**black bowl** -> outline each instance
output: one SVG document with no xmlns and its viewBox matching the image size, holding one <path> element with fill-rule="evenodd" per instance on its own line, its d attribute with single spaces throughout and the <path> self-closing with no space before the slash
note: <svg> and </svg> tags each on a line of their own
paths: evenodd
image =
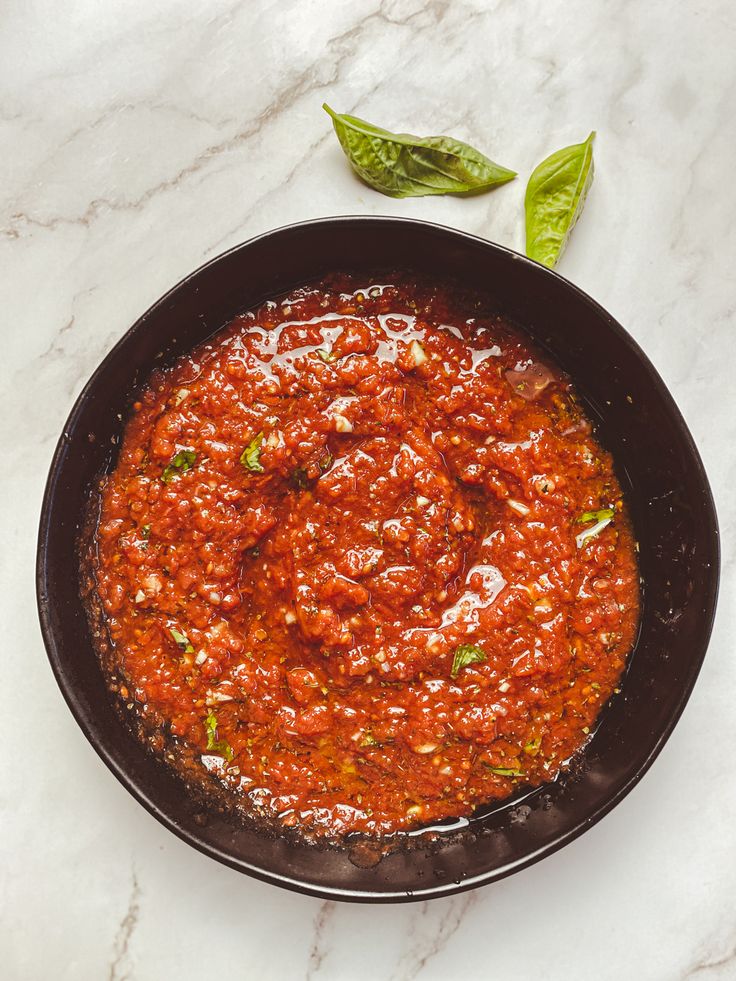
<svg viewBox="0 0 736 981">
<path fill-rule="evenodd" d="M 294 225 L 263 235 L 216 258 L 178 284 L 139 319 L 102 362 L 76 402 L 55 451 L 43 503 L 37 558 L 37 597 L 42 633 L 57 682 L 82 730 L 116 777 L 155 817 L 184 840 L 223 863 L 267 881 L 318 896 L 360 901 L 416 900 L 446 895 L 506 876 L 570 842 L 617 804 L 644 774 L 668 738 L 692 690 L 706 650 L 715 609 L 719 564 L 718 530 L 712 497 L 699 455 L 681 415 L 658 374 L 629 335 L 596 302 L 556 274 L 508 250 L 466 234 L 427 223 L 389 218 L 337 218 Z M 156 366 L 171 362 L 241 312 L 267 298 L 338 269 L 372 272 L 379 268 L 406 268 L 441 278 L 453 277 L 486 294 L 494 306 L 520 324 L 571 376 L 604 445 L 612 452 L 639 541 L 643 599 L 640 631 L 620 695 L 610 702 L 576 772 L 514 801 L 508 801 L 431 845 L 424 837 L 366 869 L 345 849 L 326 849 L 263 834 L 213 812 L 203 824 L 200 807 L 177 777 L 144 749 L 117 714 L 99 668 L 79 590 L 76 545 L 91 485 L 112 462 L 132 394 Z"/>
</svg>

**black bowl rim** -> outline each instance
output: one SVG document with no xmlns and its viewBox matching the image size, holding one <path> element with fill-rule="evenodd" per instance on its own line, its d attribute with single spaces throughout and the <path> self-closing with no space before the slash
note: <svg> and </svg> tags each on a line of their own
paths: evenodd
<svg viewBox="0 0 736 981">
<path fill-rule="evenodd" d="M 690 697 L 705 658 L 715 618 L 720 576 L 720 539 L 715 503 L 705 469 L 689 428 L 664 381 L 638 343 L 597 301 L 563 276 L 506 247 L 453 227 L 418 219 L 381 215 L 342 215 L 285 224 L 255 236 L 210 259 L 181 279 L 153 304 L 129 327 L 95 369 L 74 403 L 55 448 L 43 496 L 37 546 L 35 578 L 38 614 L 43 640 L 52 671 L 70 711 L 93 749 L 126 790 L 166 828 L 195 849 L 227 866 L 265 882 L 318 898 L 363 903 L 408 902 L 450 896 L 506 877 L 553 854 L 598 822 L 628 795 L 652 765 L 672 733 Z M 662 400 L 685 441 L 696 466 L 706 505 L 702 514 L 713 548 L 712 574 L 709 585 L 707 610 L 702 615 L 701 639 L 682 685 L 679 699 L 647 757 L 622 786 L 591 815 L 587 815 L 553 841 L 506 865 L 457 882 L 440 884 L 410 893 L 402 891 L 376 893 L 332 887 L 317 887 L 294 878 L 266 870 L 231 855 L 203 841 L 168 817 L 93 735 L 77 695 L 65 676 L 62 653 L 51 625 L 50 598 L 45 589 L 47 549 L 51 528 L 54 493 L 61 467 L 66 435 L 75 428 L 76 419 L 107 364 L 114 359 L 130 334 L 136 331 L 183 286 L 218 262 L 265 239 L 306 226 L 348 224 L 357 222 L 411 225 L 479 246 L 531 267 L 559 281 L 601 319 L 634 354 L 647 373 L 650 384 Z"/>
</svg>

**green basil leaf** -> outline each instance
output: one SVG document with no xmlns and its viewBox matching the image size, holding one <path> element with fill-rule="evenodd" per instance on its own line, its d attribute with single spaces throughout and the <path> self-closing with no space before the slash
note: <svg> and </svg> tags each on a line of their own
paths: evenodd
<svg viewBox="0 0 736 981">
<path fill-rule="evenodd" d="M 211 713 L 207 716 L 205 724 L 207 737 L 207 750 L 212 751 L 224 757 L 229 761 L 233 760 L 234 754 L 232 748 L 226 740 L 217 740 L 217 719 L 215 713 Z"/>
<path fill-rule="evenodd" d="M 162 481 L 168 483 L 180 472 L 185 472 L 191 469 L 196 459 L 196 454 L 194 450 L 188 449 L 178 451 L 164 470 L 161 477 Z"/>
<path fill-rule="evenodd" d="M 323 348 L 319 348 L 316 352 L 320 358 L 324 363 L 330 363 L 335 360 L 335 356 L 331 352 Z"/>
<path fill-rule="evenodd" d="M 523 771 L 516 769 L 508 768 L 488 767 L 495 774 L 506 777 L 519 777 L 523 776 Z"/>
<path fill-rule="evenodd" d="M 479 663 L 486 660 L 486 655 L 484 651 L 475 645 L 469 644 L 460 645 L 457 649 L 456 649 L 451 670 L 451 676 L 454 680 L 463 668 L 473 663 Z"/>
<path fill-rule="evenodd" d="M 552 154 L 538 165 L 529 179 L 525 199 L 526 225 L 526 252 L 529 257 L 550 268 L 556 265 L 565 248 L 572 230 L 580 215 L 594 175 L 593 154 L 594 131 L 585 142 L 564 148 Z"/>
<path fill-rule="evenodd" d="M 249 470 L 253 472 L 263 473 L 264 469 L 260 462 L 261 445 L 265 434 L 261 431 L 244 450 L 240 457 L 240 462 Z"/>
<path fill-rule="evenodd" d="M 576 544 L 579 549 L 586 546 L 589 542 L 600 534 L 613 520 L 613 513 L 612 509 L 606 509 L 598 513 L 604 515 L 592 526 L 584 529 L 581 533 L 576 536 Z M 583 520 L 584 516 L 577 520 Z M 596 514 L 591 512 L 585 514 Z"/>
<path fill-rule="evenodd" d="M 585 512 L 575 519 L 577 523 L 588 523 L 592 521 L 600 521 L 606 519 L 613 519 L 615 515 L 615 511 L 613 507 L 609 507 L 598 510 Z"/>
<path fill-rule="evenodd" d="M 186 653 L 194 653 L 194 648 L 186 635 L 175 628 L 169 628 L 169 631 L 173 639 L 180 649 Z"/>
<path fill-rule="evenodd" d="M 381 193 L 398 198 L 442 194 L 468 194 L 486 191 L 514 179 L 516 173 L 498 165 L 466 143 L 447 136 L 417 137 L 410 134 L 396 134 L 353 116 L 336 113 L 325 103 L 323 107 L 330 116 L 340 144 L 353 169 L 362 180 Z"/>
</svg>

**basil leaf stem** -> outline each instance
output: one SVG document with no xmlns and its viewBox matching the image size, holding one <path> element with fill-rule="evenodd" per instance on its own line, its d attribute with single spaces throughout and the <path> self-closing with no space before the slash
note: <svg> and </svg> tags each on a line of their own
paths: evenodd
<svg viewBox="0 0 736 981">
<path fill-rule="evenodd" d="M 330 116 L 340 144 L 354 171 L 367 184 L 382 193 L 397 198 L 443 194 L 466 194 L 483 192 L 514 179 L 516 173 L 498 165 L 468 144 L 447 136 L 418 137 L 404 133 L 393 133 L 354 116 L 337 113 L 324 103 L 323 107 Z"/>
<path fill-rule="evenodd" d="M 526 252 L 529 257 L 550 268 L 556 265 L 566 246 L 571 232 L 581 213 L 594 174 L 593 153 L 594 131 L 585 142 L 558 150 L 540 163 L 533 172 L 529 180 L 525 197 L 526 229 Z"/>
</svg>

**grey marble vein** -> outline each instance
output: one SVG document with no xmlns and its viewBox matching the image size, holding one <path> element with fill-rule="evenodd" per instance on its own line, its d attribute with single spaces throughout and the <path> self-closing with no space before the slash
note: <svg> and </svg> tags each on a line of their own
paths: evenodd
<svg viewBox="0 0 736 981">
<path fill-rule="evenodd" d="M 129 953 L 131 941 L 137 925 L 140 911 L 141 890 L 135 870 L 133 869 L 130 894 L 126 911 L 120 922 L 114 944 L 113 956 L 110 962 L 108 974 L 108 981 L 128 981 L 132 978 Z"/>
</svg>

